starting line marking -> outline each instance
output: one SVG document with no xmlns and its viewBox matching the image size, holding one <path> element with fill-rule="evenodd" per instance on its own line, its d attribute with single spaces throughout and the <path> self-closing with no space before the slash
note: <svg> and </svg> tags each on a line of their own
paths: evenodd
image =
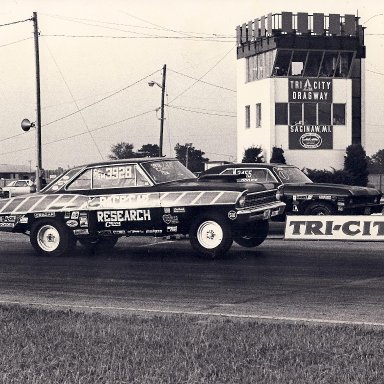
<svg viewBox="0 0 384 384">
<path fill-rule="evenodd" d="M 187 315 L 204 316 L 209 316 L 246 319 L 263 320 L 286 321 L 295 323 L 299 322 L 319 324 L 347 325 L 370 326 L 375 326 L 384 327 L 384 323 L 376 322 L 357 321 L 339 320 L 308 318 L 277 316 L 257 315 L 232 314 L 219 312 L 207 312 L 193 311 L 171 310 L 151 309 L 128 307 L 100 306 L 77 305 L 65 304 L 56 304 L 32 302 L 28 302 L 5 300 L 0 300 L 0 304 L 13 304 L 27 306 L 36 306 L 62 308 L 69 308 L 95 310 L 109 310 L 135 312 L 153 313 L 168 314 Z"/>
</svg>

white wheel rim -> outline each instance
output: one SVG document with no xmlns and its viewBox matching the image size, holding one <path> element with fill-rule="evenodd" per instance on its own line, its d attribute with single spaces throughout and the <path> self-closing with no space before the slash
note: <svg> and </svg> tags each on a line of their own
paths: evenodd
<svg viewBox="0 0 384 384">
<path fill-rule="evenodd" d="M 200 245 L 207 249 L 213 249 L 219 246 L 223 239 L 223 231 L 221 227 L 217 222 L 211 221 L 204 221 L 199 227 L 197 231 L 197 239 Z"/>
<path fill-rule="evenodd" d="M 57 229 L 54 227 L 50 225 L 44 225 L 38 230 L 37 237 L 37 242 L 39 246 L 42 250 L 47 252 L 51 252 L 57 249 L 60 243 L 60 235 Z"/>
</svg>

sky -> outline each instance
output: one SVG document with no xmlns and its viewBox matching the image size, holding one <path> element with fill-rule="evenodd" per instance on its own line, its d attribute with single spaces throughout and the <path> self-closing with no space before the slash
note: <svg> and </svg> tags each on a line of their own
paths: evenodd
<svg viewBox="0 0 384 384">
<path fill-rule="evenodd" d="M 36 122 L 36 82 L 32 14 L 37 11 L 39 31 L 41 89 L 42 161 L 44 169 L 65 168 L 81 164 L 107 159 L 112 145 L 122 142 L 132 143 L 136 151 L 144 144 L 159 144 L 161 88 L 148 86 L 149 81 L 162 82 L 162 66 L 167 65 L 164 136 L 164 154 L 173 157 L 175 144 L 191 143 L 197 149 L 201 149 L 210 160 L 236 160 L 236 53 L 235 30 L 237 25 L 269 13 L 291 12 L 358 14 L 361 24 L 365 26 L 365 44 L 367 48 L 366 71 L 367 129 L 369 133 L 365 148 L 369 156 L 384 147 L 384 28 L 384 6 L 381 1 L 308 1 L 296 0 L 291 2 L 276 0 L 272 3 L 256 0 L 103 0 L 41 0 L 1 0 L 0 16 L 0 164 L 36 165 L 35 129 L 23 133 L 19 124 L 25 118 Z"/>
</svg>

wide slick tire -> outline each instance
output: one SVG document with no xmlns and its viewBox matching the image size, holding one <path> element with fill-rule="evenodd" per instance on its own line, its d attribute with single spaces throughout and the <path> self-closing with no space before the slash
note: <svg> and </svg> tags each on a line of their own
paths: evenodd
<svg viewBox="0 0 384 384">
<path fill-rule="evenodd" d="M 30 233 L 30 243 L 39 255 L 49 256 L 53 257 L 62 256 L 70 252 L 75 246 L 76 241 L 74 236 L 70 230 L 65 225 L 65 224 L 59 221 L 51 219 L 38 220 L 32 225 Z"/>
<path fill-rule="evenodd" d="M 258 222 L 252 223 L 247 224 L 244 228 L 237 231 L 234 237 L 234 241 L 240 246 L 249 248 L 258 246 L 258 245 L 262 244 L 267 237 L 269 230 L 269 222 L 266 220 Z"/>
<path fill-rule="evenodd" d="M 189 235 L 191 245 L 195 252 L 201 257 L 212 259 L 222 257 L 230 248 L 233 242 L 231 226 L 224 218 L 218 215 L 210 214 L 212 215 L 207 214 L 198 216 L 192 223 L 190 228 Z"/>
<path fill-rule="evenodd" d="M 313 202 L 309 204 L 306 208 L 304 212 L 304 214 L 309 215 L 331 215 L 336 213 L 336 209 L 335 208 L 332 204 L 325 202 L 320 201 L 318 202 Z"/>
</svg>

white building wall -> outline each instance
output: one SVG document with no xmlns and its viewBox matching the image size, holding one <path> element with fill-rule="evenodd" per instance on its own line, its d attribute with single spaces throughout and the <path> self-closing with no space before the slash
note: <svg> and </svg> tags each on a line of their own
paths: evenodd
<svg viewBox="0 0 384 384">
<path fill-rule="evenodd" d="M 274 139 L 274 130 L 271 130 L 271 127 L 274 122 L 274 112 L 273 89 L 271 79 L 265 79 L 246 83 L 246 59 L 241 59 L 237 61 L 237 128 L 237 161 L 241 162 L 244 154 L 244 150 L 252 146 L 258 146 L 262 147 L 265 160 L 268 161 L 271 154 L 270 149 L 272 145 L 272 136 Z M 261 127 L 256 127 L 256 104 L 261 103 Z M 250 105 L 250 128 L 246 128 L 246 119 L 245 106 Z M 273 115 L 273 121 L 271 118 Z"/>
<path fill-rule="evenodd" d="M 333 103 L 346 104 L 346 124 L 333 126 L 333 149 L 315 149 L 289 150 L 288 131 L 288 125 L 274 125 L 275 117 L 275 102 L 288 103 L 288 78 L 269 78 L 246 83 L 245 79 L 246 73 L 246 62 L 244 58 L 237 61 L 237 109 L 238 113 L 237 124 L 237 160 L 241 162 L 245 149 L 251 146 L 262 146 L 265 160 L 269 161 L 273 145 L 274 146 L 283 148 L 287 163 L 295 165 L 301 168 L 332 169 L 330 168 L 341 169 L 343 166 L 346 147 L 352 143 L 352 116 L 351 112 L 352 104 L 352 79 L 333 79 Z M 262 128 L 256 128 L 256 120 L 255 115 L 256 103 L 262 103 Z M 245 105 L 250 105 L 251 125 L 249 129 L 245 128 Z"/>
</svg>

